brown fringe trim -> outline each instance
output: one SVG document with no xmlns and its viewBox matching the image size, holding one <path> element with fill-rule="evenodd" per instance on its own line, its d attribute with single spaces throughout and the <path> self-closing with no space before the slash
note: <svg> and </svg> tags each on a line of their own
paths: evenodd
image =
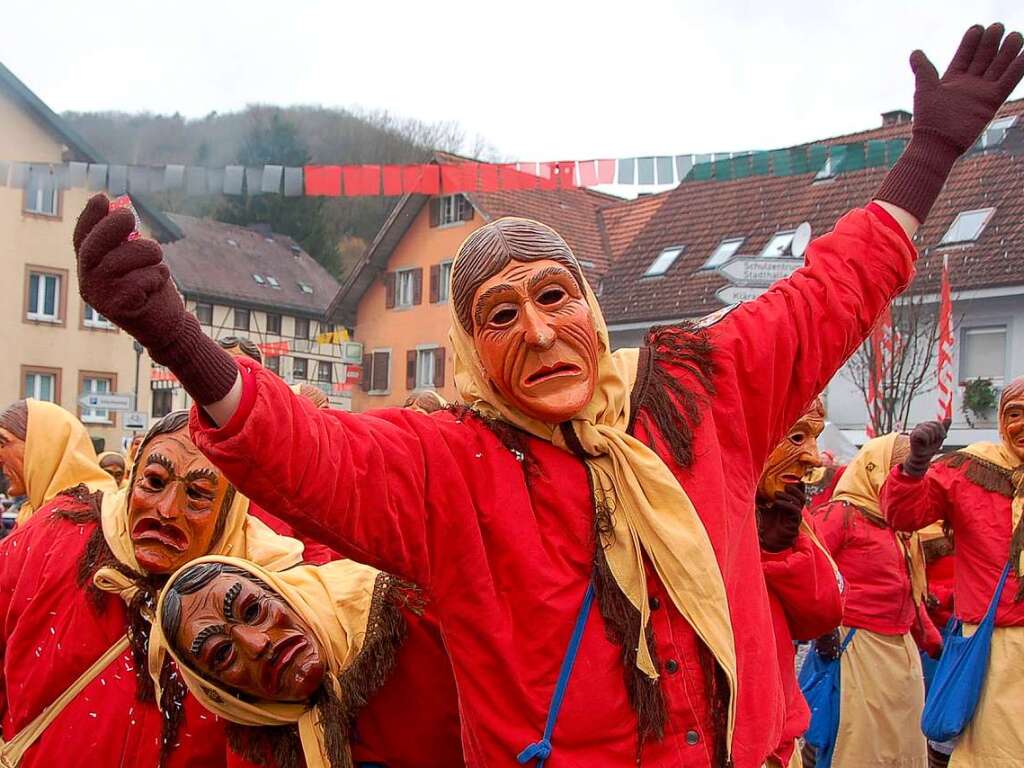
<svg viewBox="0 0 1024 768">
<path fill-rule="evenodd" d="M 658 433 L 667 445 L 672 459 L 680 467 L 687 468 L 692 465 L 694 430 L 700 423 L 700 408 L 714 392 L 712 376 L 714 371 L 713 350 L 707 331 L 691 323 L 671 326 L 658 326 L 651 328 L 646 337 L 638 363 L 637 377 L 631 397 L 631 421 L 627 431 L 633 433 L 637 422 L 642 418 L 648 435 L 648 446 L 654 449 L 654 434 Z M 666 367 L 678 368 L 695 379 L 701 391 L 695 392 L 688 389 Z"/>
<path fill-rule="evenodd" d="M 636 640 L 640 631 L 640 613 L 622 592 L 611 573 L 605 554 L 603 540 L 612 530 L 611 511 L 607 506 L 598 504 L 595 496 L 595 548 L 593 578 L 598 605 L 605 624 L 606 636 L 622 649 L 623 675 L 629 701 L 637 716 L 637 757 L 638 761 L 647 738 L 662 740 L 668 715 L 663 693 L 657 680 L 652 680 L 636 666 L 637 655 Z M 646 641 L 656 668 L 660 668 L 655 646 L 653 626 L 649 623 L 646 630 Z"/>
<path fill-rule="evenodd" d="M 930 564 L 942 558 L 953 554 L 954 550 L 953 542 L 944 537 L 922 542 L 922 550 L 926 564 Z"/>
<path fill-rule="evenodd" d="M 324 726 L 325 746 L 332 768 L 352 768 L 350 745 L 358 740 L 355 723 L 360 711 L 387 680 L 393 671 L 399 649 L 407 634 L 406 610 L 418 615 L 422 614 L 424 603 L 417 587 L 388 574 L 382 573 L 376 578 L 363 648 L 353 664 L 336 679 L 337 691 L 329 684 L 325 684 L 316 703 L 320 723 Z M 300 768 L 304 764 L 297 726 L 274 726 L 250 727 L 227 723 L 227 739 L 231 750 L 255 765 L 276 768 Z"/>
<path fill-rule="evenodd" d="M 1015 490 L 1011 471 L 988 461 L 961 451 L 956 451 L 938 460 L 954 469 L 964 468 L 964 474 L 972 482 L 986 490 L 996 493 L 1009 499 L 1013 499 Z"/>
<path fill-rule="evenodd" d="M 699 660 L 705 675 L 706 699 L 709 704 L 713 733 L 712 766 L 726 766 L 730 764 L 728 756 L 729 752 L 727 735 L 730 692 L 727 676 L 708 647 L 698 638 L 698 646 Z"/>
<path fill-rule="evenodd" d="M 510 424 L 499 419 L 487 417 L 470 407 L 462 404 L 450 404 L 443 409 L 452 413 L 458 423 L 469 419 L 476 420 L 492 432 L 502 445 L 514 455 L 521 465 L 528 484 L 531 478 L 535 477 L 539 468 L 530 450 L 529 445 L 530 436 L 525 432 Z"/>
<path fill-rule="evenodd" d="M 164 661 L 160 676 L 161 694 L 159 709 L 162 714 L 162 732 L 158 767 L 163 768 L 174 749 L 178 748 L 178 737 L 182 721 L 184 717 L 184 703 L 188 690 L 173 662 L 168 656 Z"/>
</svg>

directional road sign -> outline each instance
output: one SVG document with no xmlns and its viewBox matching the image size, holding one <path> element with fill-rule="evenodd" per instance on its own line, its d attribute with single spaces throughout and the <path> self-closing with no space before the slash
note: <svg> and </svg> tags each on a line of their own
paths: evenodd
<svg viewBox="0 0 1024 768">
<path fill-rule="evenodd" d="M 745 286 L 731 285 L 719 289 L 716 293 L 716 297 L 724 303 L 729 305 L 751 300 L 755 299 L 767 291 L 768 286 Z"/>
<path fill-rule="evenodd" d="M 129 411 L 123 415 L 123 427 L 127 430 L 143 430 L 147 428 L 148 422 L 148 415 L 144 412 Z"/>
<path fill-rule="evenodd" d="M 734 257 L 718 268 L 718 272 L 731 282 L 735 284 L 751 286 L 769 286 L 778 280 L 786 278 L 805 264 L 802 259 L 767 258 L 763 257 Z"/>
<path fill-rule="evenodd" d="M 79 403 L 84 407 L 118 411 L 131 411 L 134 406 L 134 396 L 130 394 L 106 393 L 92 393 L 83 395 L 79 399 Z"/>
</svg>

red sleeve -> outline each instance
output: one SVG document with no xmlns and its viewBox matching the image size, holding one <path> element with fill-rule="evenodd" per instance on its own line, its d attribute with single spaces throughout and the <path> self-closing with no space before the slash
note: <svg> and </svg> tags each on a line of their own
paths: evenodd
<svg viewBox="0 0 1024 768">
<path fill-rule="evenodd" d="M 450 454 L 446 441 L 458 439 L 451 429 L 443 439 L 438 428 L 427 428 L 437 421 L 413 411 L 394 409 L 364 415 L 317 409 L 307 399 L 296 396 L 279 377 L 262 369 L 256 362 L 239 358 L 243 383 L 242 404 L 228 423 L 218 429 L 200 409 L 193 408 L 191 426 L 194 442 L 247 497 L 293 526 L 297 532 L 358 561 L 429 587 L 429 566 L 426 504 L 426 452 L 443 462 Z M 459 472 L 459 462 L 452 459 L 449 465 L 452 473 Z"/>
<path fill-rule="evenodd" d="M 922 477 L 912 477 L 904 472 L 902 466 L 894 467 L 882 488 L 880 500 L 881 508 L 889 523 L 894 529 L 911 532 L 919 530 L 938 520 L 953 521 L 955 516 L 954 505 L 950 504 L 949 484 L 953 470 L 941 464 L 933 464 Z"/>
<path fill-rule="evenodd" d="M 911 633 L 919 649 L 936 659 L 940 656 L 942 648 L 942 635 L 935 626 L 924 605 L 917 605 L 915 621 L 911 624 Z"/>
<path fill-rule="evenodd" d="M 813 241 L 807 249 L 806 265 L 753 301 L 743 303 L 710 328 L 718 371 L 716 405 L 728 409 L 728 419 L 744 418 L 752 465 L 759 473 L 765 458 L 815 395 L 819 394 L 869 333 L 884 307 L 908 285 L 913 275 L 916 252 L 901 233 L 879 215 L 875 208 L 852 210 L 837 223 L 834 230 Z"/>
<path fill-rule="evenodd" d="M 827 548 L 835 560 L 838 556 L 846 542 L 849 532 L 848 510 L 845 505 L 840 502 L 830 502 L 815 510 L 811 519 L 813 528 L 819 539 Z"/>
<path fill-rule="evenodd" d="M 797 640 L 809 640 L 832 631 L 841 624 L 843 613 L 843 603 L 835 570 L 828 558 L 806 533 L 801 532 L 794 547 L 781 553 L 762 552 L 762 562 L 767 588 L 775 594 L 784 609 L 792 637 Z"/>
</svg>

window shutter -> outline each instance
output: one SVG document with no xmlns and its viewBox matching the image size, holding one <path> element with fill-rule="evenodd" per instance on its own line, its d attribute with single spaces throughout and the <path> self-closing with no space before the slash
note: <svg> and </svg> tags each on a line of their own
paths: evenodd
<svg viewBox="0 0 1024 768">
<path fill-rule="evenodd" d="M 423 268 L 418 268 L 413 273 L 413 305 L 419 305 L 422 303 L 423 283 Z"/>
<path fill-rule="evenodd" d="M 434 197 L 430 199 L 429 208 L 429 227 L 438 227 L 440 223 L 441 202 L 440 198 Z"/>
<path fill-rule="evenodd" d="M 360 385 L 363 392 L 368 392 L 371 388 L 373 361 L 373 356 L 370 354 L 364 354 L 362 360 L 362 369 Z"/>
<path fill-rule="evenodd" d="M 435 388 L 443 388 L 445 381 L 445 370 L 446 348 L 442 346 L 435 350 L 435 356 L 434 379 L 433 384 Z"/>
<path fill-rule="evenodd" d="M 408 350 L 407 354 L 406 379 L 407 389 L 411 390 L 415 389 L 416 381 L 417 351 L 415 350 Z"/>
<path fill-rule="evenodd" d="M 386 309 L 394 308 L 395 304 L 395 290 L 396 276 L 394 272 L 387 272 L 384 276 Z"/>
<path fill-rule="evenodd" d="M 440 273 L 440 265 L 433 265 L 430 267 L 429 290 L 429 300 L 431 304 L 438 303 L 439 299 Z"/>
<path fill-rule="evenodd" d="M 388 391 L 390 388 L 390 352 L 374 352 L 373 359 L 372 389 L 376 391 Z"/>
<path fill-rule="evenodd" d="M 474 217 L 475 212 L 474 208 L 466 196 L 460 196 L 459 202 L 460 206 L 460 219 L 463 221 L 471 221 Z"/>
</svg>

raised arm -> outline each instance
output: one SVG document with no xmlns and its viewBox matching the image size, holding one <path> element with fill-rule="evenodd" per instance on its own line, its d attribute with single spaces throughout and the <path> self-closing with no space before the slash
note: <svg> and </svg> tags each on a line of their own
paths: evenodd
<svg viewBox="0 0 1024 768">
<path fill-rule="evenodd" d="M 753 462 L 757 467 L 809 400 L 819 393 L 869 333 L 881 312 L 911 281 L 916 254 L 910 239 L 933 205 L 956 159 L 971 146 L 1024 75 L 1023 37 L 1015 32 L 1003 38 L 1003 26 L 996 23 L 987 29 L 970 27 L 945 74 L 941 78 L 923 53 L 915 51 L 910 60 L 916 79 L 912 141 L 886 177 L 869 209 L 852 212 L 837 223 L 835 230 L 813 242 L 807 250 L 806 266 L 756 300 L 740 306 L 711 330 L 718 355 L 737 378 L 736 395 L 742 402 Z"/>
<path fill-rule="evenodd" d="M 930 465 L 931 458 L 940 451 L 949 426 L 948 422 L 933 421 L 919 424 L 912 430 L 910 454 L 906 460 L 892 470 L 882 488 L 880 499 L 881 510 L 894 529 L 910 532 L 917 531 L 939 520 L 952 521 L 955 514 L 955 508 L 951 501 L 949 485 L 953 478 L 953 470 L 941 464 Z"/>
</svg>

